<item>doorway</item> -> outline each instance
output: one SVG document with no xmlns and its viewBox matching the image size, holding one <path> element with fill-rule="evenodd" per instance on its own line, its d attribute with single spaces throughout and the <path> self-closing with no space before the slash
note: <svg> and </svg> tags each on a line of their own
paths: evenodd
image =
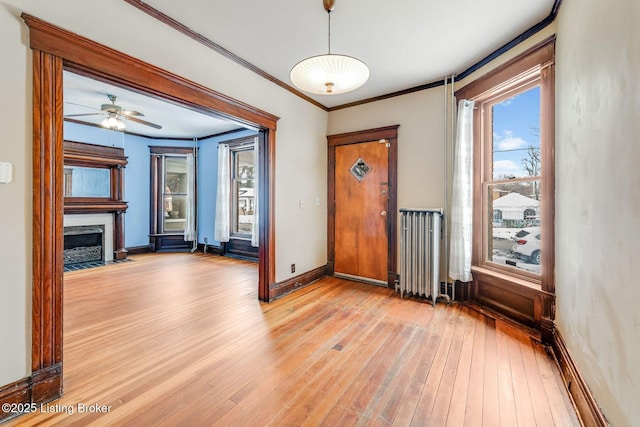
<svg viewBox="0 0 640 427">
<path fill-rule="evenodd" d="M 329 152 L 329 195 L 328 204 L 329 208 L 328 263 L 331 274 L 342 277 L 376 284 L 394 288 L 397 277 L 397 131 L 398 125 L 376 129 L 328 136 Z"/>
<path fill-rule="evenodd" d="M 273 203 L 275 167 L 273 158 L 277 117 L 239 102 L 192 82 L 82 37 L 51 25 L 32 16 L 23 13 L 22 17 L 29 28 L 29 38 L 33 61 L 33 232 L 32 351 L 31 376 L 28 387 L 34 403 L 52 400 L 62 394 L 62 296 L 63 182 L 63 68 L 176 103 L 206 114 L 217 115 L 259 129 L 265 136 L 260 139 L 260 191 L 264 196 L 260 206 L 258 295 L 261 300 L 269 300 L 269 285 L 275 278 L 274 239 L 274 210 Z"/>
</svg>

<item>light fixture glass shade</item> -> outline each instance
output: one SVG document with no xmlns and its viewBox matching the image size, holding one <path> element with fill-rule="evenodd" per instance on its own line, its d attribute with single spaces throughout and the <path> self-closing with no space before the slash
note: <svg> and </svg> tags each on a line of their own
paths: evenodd
<svg viewBox="0 0 640 427">
<path fill-rule="evenodd" d="M 363 62 L 355 58 L 349 56 L 336 54 L 326 54 L 307 58 L 299 62 L 291 69 L 290 78 L 293 84 L 301 90 L 309 93 L 318 94 L 339 94 L 351 91 L 363 85 L 369 79 L 369 69 Z"/>
<path fill-rule="evenodd" d="M 101 126 L 112 130 L 116 130 L 120 131 L 125 130 L 126 126 L 123 121 L 119 119 L 113 115 L 110 114 L 110 116 L 106 118 L 101 122 Z"/>
</svg>

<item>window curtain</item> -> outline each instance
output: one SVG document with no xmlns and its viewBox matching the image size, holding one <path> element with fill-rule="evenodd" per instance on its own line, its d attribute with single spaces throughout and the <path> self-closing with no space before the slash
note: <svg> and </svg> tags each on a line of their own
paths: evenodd
<svg viewBox="0 0 640 427">
<path fill-rule="evenodd" d="M 196 208 L 195 204 L 196 200 L 195 193 L 195 156 L 191 154 L 186 155 L 187 171 L 187 178 L 186 211 L 184 238 L 185 241 L 194 241 L 197 239 L 196 224 Z"/>
<path fill-rule="evenodd" d="M 471 270 L 472 224 L 473 195 L 472 191 L 473 169 L 473 115 L 474 101 L 460 100 L 458 107 L 456 142 L 454 149 L 451 218 L 450 253 L 449 275 L 452 279 L 469 283 L 472 279 Z"/>
<path fill-rule="evenodd" d="M 254 179 L 253 183 L 254 189 L 254 195 L 253 218 L 251 240 L 251 244 L 254 248 L 259 246 L 259 144 L 259 139 L 257 136 L 254 140 L 254 170 L 253 175 Z"/>
<path fill-rule="evenodd" d="M 216 207 L 214 235 L 215 240 L 222 242 L 228 242 L 230 237 L 230 169 L 229 146 L 226 144 L 218 144 L 218 171 L 217 184 Z"/>
</svg>

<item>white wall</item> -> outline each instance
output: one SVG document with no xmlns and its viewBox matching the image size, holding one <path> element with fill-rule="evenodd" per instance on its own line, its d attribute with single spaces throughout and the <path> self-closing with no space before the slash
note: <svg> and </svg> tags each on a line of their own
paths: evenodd
<svg viewBox="0 0 640 427">
<path fill-rule="evenodd" d="M 556 82 L 556 110 L 557 124 L 556 239 L 557 325 L 575 361 L 608 419 L 615 426 L 638 425 L 640 418 L 640 310 L 640 282 L 636 276 L 640 246 L 640 178 L 640 93 L 638 82 L 640 75 L 640 3 L 636 0 L 601 1 L 593 0 L 564 0 L 558 19 Z"/>
<path fill-rule="evenodd" d="M 326 264 L 326 133 L 327 113 L 173 30 L 122 1 L 112 2 L 106 8 L 104 1 L 88 0 L 68 0 L 63 3 L 33 0 L 0 0 L 0 55 L 2 59 L 0 70 L 0 92 L 4 100 L 0 104 L 0 161 L 10 161 L 15 167 L 13 184 L 0 184 L 0 219 L 0 386 L 13 382 L 30 374 L 31 336 L 31 241 L 32 105 L 31 82 L 32 71 L 27 29 L 19 15 L 23 11 L 53 24 L 150 63 L 280 117 L 277 133 L 276 164 L 276 281 L 282 281 L 292 276 L 288 266 L 294 261 L 297 265 L 297 274 Z M 298 200 L 309 200 L 303 209 L 298 208 Z M 316 195 L 320 198 L 321 206 L 315 206 Z"/>
</svg>

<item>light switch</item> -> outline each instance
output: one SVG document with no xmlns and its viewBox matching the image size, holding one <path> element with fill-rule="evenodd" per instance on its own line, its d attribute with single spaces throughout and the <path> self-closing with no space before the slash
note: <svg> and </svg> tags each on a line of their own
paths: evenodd
<svg viewBox="0 0 640 427">
<path fill-rule="evenodd" d="M 12 164 L 5 162 L 0 162 L 0 183 L 11 183 L 12 181 L 12 168 L 13 170 Z"/>
</svg>

